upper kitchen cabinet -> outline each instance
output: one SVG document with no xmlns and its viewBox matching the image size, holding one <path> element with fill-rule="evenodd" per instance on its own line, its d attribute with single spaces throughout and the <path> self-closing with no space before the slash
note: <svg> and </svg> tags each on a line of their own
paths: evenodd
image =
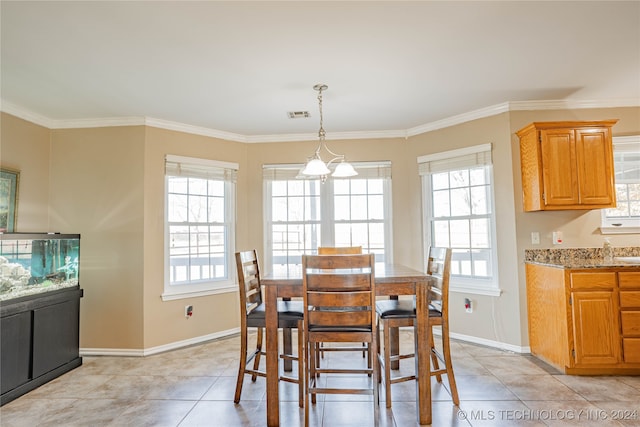
<svg viewBox="0 0 640 427">
<path fill-rule="evenodd" d="M 524 211 L 593 209 L 616 207 L 612 137 L 611 127 L 619 120 L 595 121 L 534 122 L 515 133 L 520 139 L 520 148 Z"/>
</svg>

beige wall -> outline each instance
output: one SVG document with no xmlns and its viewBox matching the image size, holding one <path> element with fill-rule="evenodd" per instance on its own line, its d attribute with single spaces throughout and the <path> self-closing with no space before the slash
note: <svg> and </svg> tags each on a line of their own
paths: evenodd
<svg viewBox="0 0 640 427">
<path fill-rule="evenodd" d="M 144 314 L 142 281 L 143 277 L 143 198 L 145 194 L 143 176 L 144 154 L 144 126 L 57 130 L 52 130 L 50 219 L 52 229 L 62 233 L 81 233 L 80 283 L 85 292 L 81 302 L 81 348 L 141 348 L 143 343 L 142 319 Z"/>
<path fill-rule="evenodd" d="M 18 231 L 56 231 L 81 234 L 81 284 L 85 292 L 81 307 L 81 347 L 85 349 L 150 349 L 223 333 L 238 327 L 238 294 L 232 293 L 163 302 L 164 171 L 162 162 L 166 153 L 234 162 L 240 165 L 238 180 L 236 249 L 264 249 L 262 199 L 262 165 L 268 163 L 299 163 L 315 150 L 315 141 L 260 144 L 245 144 L 143 126 L 58 130 L 50 130 L 2 113 L 2 142 L 0 156 L 3 166 L 19 169 L 21 173 Z M 602 239 L 597 230 L 600 218 L 599 211 L 573 211 L 522 213 L 522 207 L 518 144 L 514 132 L 531 121 L 620 118 L 613 130 L 614 136 L 640 134 L 640 108 L 518 112 L 506 113 L 403 139 L 327 141 L 330 147 L 353 161 L 390 160 L 392 164 L 394 260 L 423 269 L 421 190 L 417 167 L 417 156 L 491 142 L 493 148 L 499 277 L 502 296 L 494 297 L 453 293 L 452 298 L 452 330 L 458 334 L 519 347 L 528 345 L 523 259 L 524 249 L 550 247 L 550 235 L 553 230 L 564 231 L 565 247 L 601 246 Z M 638 245 L 638 234 L 612 237 L 613 246 Z M 475 307 L 473 314 L 464 313 L 462 299 L 472 297 Z M 536 247 L 530 244 L 530 231 L 540 231 L 542 243 Z M 186 303 L 195 306 L 194 318 L 186 320 L 182 312 Z"/>
<path fill-rule="evenodd" d="M 0 119 L 0 166 L 19 171 L 18 202 L 17 206 L 15 231 L 23 232 L 40 231 L 56 231 L 49 227 L 49 180 L 50 130 L 1 112 Z"/>
</svg>

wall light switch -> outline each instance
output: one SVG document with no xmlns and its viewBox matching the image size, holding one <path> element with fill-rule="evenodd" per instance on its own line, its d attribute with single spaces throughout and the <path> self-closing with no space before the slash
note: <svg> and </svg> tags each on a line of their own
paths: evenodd
<svg viewBox="0 0 640 427">
<path fill-rule="evenodd" d="M 539 232 L 532 232 L 531 235 L 531 244 L 537 245 L 540 244 L 540 236 Z"/>
</svg>

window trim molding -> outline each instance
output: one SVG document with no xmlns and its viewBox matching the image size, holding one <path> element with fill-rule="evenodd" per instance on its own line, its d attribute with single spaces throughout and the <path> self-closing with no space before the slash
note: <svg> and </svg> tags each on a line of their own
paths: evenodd
<svg viewBox="0 0 640 427">
<path fill-rule="evenodd" d="M 493 274 L 491 278 L 486 280 L 456 276 L 451 277 L 450 288 L 452 292 L 492 296 L 499 296 L 503 293 L 498 282 L 497 231 L 495 201 L 495 183 L 493 171 L 492 152 L 492 143 L 486 143 L 427 155 L 419 156 L 417 160 L 418 165 L 430 162 L 445 161 L 449 159 L 489 152 L 488 164 L 483 165 L 489 168 L 491 193 L 490 197 L 491 211 L 490 215 L 491 229 L 490 235 L 491 245 L 491 253 L 493 260 L 492 270 Z M 423 250 L 426 255 L 431 240 L 431 228 L 426 224 L 429 220 L 431 201 L 431 181 L 429 172 L 419 172 L 421 180 L 422 212 L 422 217 L 421 221 L 423 241 Z M 426 259 L 424 267 L 426 269 Z"/>
<path fill-rule="evenodd" d="M 640 234 L 640 227 L 638 224 L 639 220 L 620 220 L 622 225 L 618 226 L 614 226 L 607 220 L 606 213 L 606 209 L 601 209 L 601 218 L 599 230 L 601 234 L 606 235 L 636 234 Z M 615 154 L 616 146 L 621 147 L 625 147 L 620 151 L 634 151 L 630 148 L 640 146 L 640 134 L 634 135 L 613 137 L 613 151 Z"/>
<path fill-rule="evenodd" d="M 163 301 L 167 301 L 233 292 L 237 292 L 237 284 L 234 258 L 237 221 L 237 184 L 234 175 L 233 179 L 221 179 L 224 183 L 225 198 L 229 198 L 228 202 L 225 200 L 225 218 L 229 218 L 229 232 L 225 239 L 225 244 L 228 249 L 228 260 L 227 265 L 228 275 L 225 279 L 203 281 L 198 283 L 192 283 L 177 285 L 170 285 L 170 272 L 169 223 L 168 216 L 169 208 L 168 204 L 169 176 L 166 170 L 167 163 L 184 163 L 220 169 L 228 169 L 237 172 L 240 166 L 236 163 L 202 158 L 198 158 L 166 154 L 164 158 L 164 205 L 163 228 L 164 249 L 163 254 L 163 291 L 160 296 Z"/>
</svg>

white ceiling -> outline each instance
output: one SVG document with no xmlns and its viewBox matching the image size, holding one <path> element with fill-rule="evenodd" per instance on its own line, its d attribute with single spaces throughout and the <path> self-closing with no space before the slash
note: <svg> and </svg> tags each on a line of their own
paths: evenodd
<svg viewBox="0 0 640 427">
<path fill-rule="evenodd" d="M 327 1 L 247 2 L 243 1 L 43 2 L 1 1 L 1 95 L 3 111 L 17 111 L 59 124 L 69 121 L 144 117 L 251 137 L 316 133 L 319 125 L 315 83 L 325 83 L 330 87 L 324 94 L 324 127 L 329 139 L 332 132 L 404 131 L 507 102 L 536 101 L 560 101 L 602 106 L 640 105 L 640 1 L 537 2 Z M 308 110 L 312 118 L 291 120 L 286 112 Z"/>
</svg>

